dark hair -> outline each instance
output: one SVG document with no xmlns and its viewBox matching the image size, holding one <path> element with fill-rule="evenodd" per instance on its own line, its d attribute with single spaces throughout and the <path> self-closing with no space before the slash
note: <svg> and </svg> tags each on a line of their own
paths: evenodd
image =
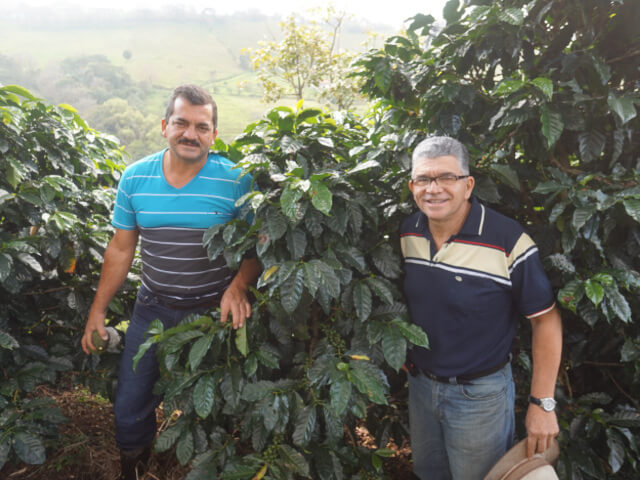
<svg viewBox="0 0 640 480">
<path fill-rule="evenodd" d="M 174 111 L 175 100 L 179 97 L 186 99 L 190 103 L 194 105 L 212 105 L 212 118 L 214 132 L 217 128 L 217 107 L 216 103 L 208 92 L 201 87 L 191 84 L 185 84 L 175 88 L 169 100 L 165 114 L 165 119 L 167 122 Z"/>
<path fill-rule="evenodd" d="M 469 155 L 465 146 L 460 142 L 454 138 L 443 136 L 429 137 L 418 144 L 413 153 L 412 158 L 412 177 L 416 162 L 426 158 L 436 158 L 442 156 L 454 156 L 457 160 L 462 173 L 465 175 L 469 175 Z"/>
</svg>

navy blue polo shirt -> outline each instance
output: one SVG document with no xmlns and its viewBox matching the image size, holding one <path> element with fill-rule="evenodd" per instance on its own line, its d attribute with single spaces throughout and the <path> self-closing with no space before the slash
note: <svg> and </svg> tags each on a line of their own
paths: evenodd
<svg viewBox="0 0 640 480">
<path fill-rule="evenodd" d="M 418 211 L 403 222 L 400 233 L 405 272 L 404 289 L 412 321 L 422 327 L 428 335 L 430 348 L 413 347 L 411 359 L 415 365 L 436 375 L 448 377 L 480 372 L 496 366 L 505 360 L 510 352 L 519 317 L 533 318 L 551 310 L 554 305 L 554 294 L 542 266 L 535 243 L 517 222 L 483 205 L 472 195 L 470 212 L 460 232 L 452 237 L 437 251 L 424 213 Z"/>
</svg>

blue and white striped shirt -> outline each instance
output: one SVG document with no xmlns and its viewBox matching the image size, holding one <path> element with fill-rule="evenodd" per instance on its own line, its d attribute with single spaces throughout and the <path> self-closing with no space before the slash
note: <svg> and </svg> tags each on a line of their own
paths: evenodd
<svg viewBox="0 0 640 480">
<path fill-rule="evenodd" d="M 142 282 L 147 288 L 170 304 L 185 305 L 214 301 L 219 298 L 230 282 L 232 275 L 222 257 L 210 261 L 202 244 L 203 233 L 212 225 L 224 223 L 239 216 L 241 211 L 235 205 L 236 201 L 250 190 L 251 177 L 247 175 L 241 177 L 241 169 L 234 169 L 235 164 L 224 157 L 211 153 L 202 169 L 188 184 L 179 189 L 172 186 L 165 180 L 162 161 L 165 150 L 137 161 L 125 170 L 119 184 L 112 221 L 114 227 L 127 230 L 139 229 L 141 240 Z"/>
</svg>

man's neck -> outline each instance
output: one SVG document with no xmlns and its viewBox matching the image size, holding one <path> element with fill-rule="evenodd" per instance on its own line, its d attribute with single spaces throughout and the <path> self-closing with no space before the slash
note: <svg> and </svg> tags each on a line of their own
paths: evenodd
<svg viewBox="0 0 640 480">
<path fill-rule="evenodd" d="M 451 219 L 440 220 L 428 219 L 428 227 L 432 237 L 436 245 L 436 249 L 439 250 L 445 242 L 446 242 L 453 236 L 458 234 L 464 225 L 471 208 L 471 203 L 467 202 L 463 214 L 455 218 Z"/>
<path fill-rule="evenodd" d="M 163 171 L 165 178 L 169 184 L 176 188 L 181 188 L 191 181 L 203 167 L 207 160 L 207 156 L 204 156 L 202 160 L 195 162 L 188 162 L 173 155 L 170 149 L 167 149 L 163 157 Z"/>
</svg>

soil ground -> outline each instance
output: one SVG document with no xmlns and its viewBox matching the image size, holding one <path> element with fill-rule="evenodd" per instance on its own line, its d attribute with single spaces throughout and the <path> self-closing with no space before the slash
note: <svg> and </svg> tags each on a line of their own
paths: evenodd
<svg viewBox="0 0 640 480">
<path fill-rule="evenodd" d="M 0 472 L 0 479 L 7 480 L 117 480 L 119 473 L 119 453 L 115 445 L 114 434 L 112 404 L 100 396 L 93 395 L 85 388 L 64 380 L 54 388 L 42 386 L 38 388 L 36 394 L 54 399 L 62 412 L 71 421 L 60 425 L 60 437 L 53 448 L 48 449 L 46 464 L 36 466 L 7 464 Z M 180 466 L 172 452 L 161 454 L 152 453 L 149 470 L 140 480 L 182 480 L 189 470 Z M 401 448 L 389 446 L 398 452 L 385 463 L 384 469 L 388 478 L 394 480 L 408 480 L 412 478 L 410 463 L 410 449 L 406 444 Z M 359 427 L 358 432 L 359 441 L 365 446 L 373 446 L 373 440 L 364 427 Z"/>
</svg>

